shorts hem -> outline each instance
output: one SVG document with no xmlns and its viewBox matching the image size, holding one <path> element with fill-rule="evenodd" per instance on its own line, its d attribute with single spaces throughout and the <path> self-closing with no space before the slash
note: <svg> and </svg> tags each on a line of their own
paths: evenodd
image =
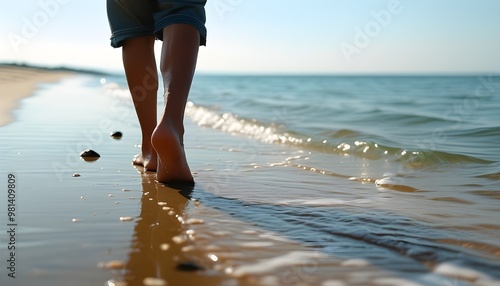
<svg viewBox="0 0 500 286">
<path fill-rule="evenodd" d="M 154 33 L 157 39 L 163 40 L 163 29 L 170 25 L 177 24 L 187 24 L 192 26 L 197 29 L 200 35 L 200 46 L 206 46 L 207 31 L 205 25 L 201 22 L 195 18 L 191 16 L 182 15 L 178 15 L 173 15 L 163 18 L 156 23 Z"/>
<path fill-rule="evenodd" d="M 111 38 L 110 37 L 112 47 L 117 48 L 123 46 L 123 42 L 128 39 L 133 38 L 149 36 L 153 36 L 154 34 L 154 27 L 150 26 L 152 27 L 140 27 L 124 29 L 118 30 L 113 32 Z"/>
</svg>

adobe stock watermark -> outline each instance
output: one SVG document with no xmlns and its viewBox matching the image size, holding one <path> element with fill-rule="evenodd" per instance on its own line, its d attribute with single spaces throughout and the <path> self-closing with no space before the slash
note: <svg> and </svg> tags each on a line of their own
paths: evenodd
<svg viewBox="0 0 500 286">
<path fill-rule="evenodd" d="M 213 7 L 215 10 L 217 15 L 220 20 L 224 20 L 225 16 L 225 14 L 229 12 L 233 12 L 237 6 L 238 7 L 243 1 L 244 0 L 216 0 L 212 1 L 208 1 L 209 5 Z"/>
<path fill-rule="evenodd" d="M 357 27 L 359 26 L 354 27 L 355 35 L 351 43 L 343 42 L 339 46 L 345 59 L 348 63 L 352 62 L 352 56 L 361 54 L 372 42 L 372 40 L 380 35 L 384 29 L 388 27 L 392 22 L 394 16 L 400 14 L 403 10 L 403 6 L 399 0 L 392 0 L 387 3 L 386 8 L 378 11 L 372 11 L 371 13 L 372 19 L 365 24 L 363 28 Z"/>
<path fill-rule="evenodd" d="M 430 138 L 420 140 L 416 140 L 417 145 L 424 150 L 437 150 L 439 144 L 442 144 L 447 138 L 447 134 L 451 131 L 460 129 L 462 127 L 463 121 L 470 117 L 480 106 L 482 100 L 494 96 L 497 91 L 497 86 L 500 86 L 500 82 L 493 82 L 493 76 L 491 75 L 478 77 L 478 82 L 473 92 L 458 104 L 455 104 L 447 110 L 445 112 L 442 117 L 445 120 L 457 122 L 455 124 L 446 128 L 437 128 L 433 130 Z"/>
<path fill-rule="evenodd" d="M 19 52 L 22 45 L 29 43 L 29 41 L 36 37 L 40 30 L 41 29 L 47 26 L 51 19 L 55 18 L 59 13 L 62 6 L 70 2 L 72 0 L 39 0 L 38 5 L 39 9 L 34 12 L 30 17 L 21 17 L 21 24 L 18 32 L 11 32 L 6 35 L 11 45 L 16 52 Z"/>
<path fill-rule="evenodd" d="M 235 148 L 231 152 L 237 152 L 249 155 L 241 161 L 226 161 L 224 169 L 214 170 L 205 177 L 203 185 L 206 190 L 213 194 L 218 195 L 224 194 L 223 190 L 232 190 L 231 185 L 235 177 L 244 172 L 245 166 L 251 165 L 255 162 L 256 156 L 262 152 L 259 151 L 260 147 L 257 141 L 252 138 L 248 138 L 244 141 L 243 141 Z"/>
<path fill-rule="evenodd" d="M 221 190 L 231 190 L 231 184 L 235 177 L 253 168 L 258 169 L 265 166 L 259 159 L 260 155 L 264 154 L 263 144 L 279 144 L 289 142 L 285 139 L 279 139 L 283 137 L 289 138 L 278 134 L 274 127 L 266 127 L 247 119 L 246 122 L 234 130 L 230 130 L 229 126 L 236 120 L 239 124 L 241 118 L 228 117 L 228 122 L 216 128 L 223 132 L 228 132 L 232 134 L 237 134 L 246 138 L 234 148 L 230 148 L 231 152 L 235 152 L 247 154 L 242 160 L 236 161 L 228 161 L 224 169 L 215 171 L 212 175 L 207 177 L 205 188 L 212 193 L 217 195 L 221 194 Z M 272 112 L 273 115 L 269 122 L 280 126 L 284 126 L 290 121 L 286 107 L 274 108 Z M 218 116 L 214 123 L 224 120 L 224 116 Z M 210 123 L 207 127 L 213 127 Z"/>
<path fill-rule="evenodd" d="M 327 262 L 329 255 L 325 253 L 320 250 L 325 248 L 325 242 L 319 242 L 316 246 L 317 250 L 299 253 L 299 257 L 302 262 L 286 270 L 281 273 L 280 278 L 281 285 L 313 285 L 315 281 L 315 277 L 317 272 L 320 268 L 322 264 Z"/>
<path fill-rule="evenodd" d="M 471 117 L 480 108 L 482 101 L 497 95 L 500 88 L 500 81 L 494 81 L 495 77 L 491 75 L 479 76 L 477 79 L 478 81 L 474 89 L 467 97 L 451 106 L 442 114 L 441 119 L 452 122 L 449 126 L 434 128 L 427 138 L 413 140 L 418 147 L 417 157 L 401 159 L 410 164 L 400 164 L 397 170 L 397 174 L 404 174 L 408 175 L 415 172 L 415 166 L 419 166 L 419 160 L 422 160 L 422 152 L 432 151 L 436 151 L 440 149 L 440 145 L 445 144 L 450 133 L 464 127 L 463 126 L 464 121 Z M 398 160 L 405 156 L 412 156 L 412 151 L 405 151 L 397 156 Z"/>
</svg>

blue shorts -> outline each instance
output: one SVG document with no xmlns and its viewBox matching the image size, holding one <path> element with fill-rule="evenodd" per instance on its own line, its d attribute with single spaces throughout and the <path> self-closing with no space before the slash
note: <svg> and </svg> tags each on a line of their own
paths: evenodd
<svg viewBox="0 0 500 286">
<path fill-rule="evenodd" d="M 206 30 L 205 23 L 206 19 L 204 6 L 207 0 L 182 0 L 174 1 L 152 0 L 107 0 L 107 10 L 108 18 L 112 34 L 111 39 L 111 46 L 116 48 L 122 46 L 124 40 L 131 38 L 149 36 L 153 35 L 162 41 L 163 35 L 163 29 L 168 26 L 174 24 L 189 24 L 198 30 L 200 34 L 200 45 L 206 45 Z"/>
</svg>

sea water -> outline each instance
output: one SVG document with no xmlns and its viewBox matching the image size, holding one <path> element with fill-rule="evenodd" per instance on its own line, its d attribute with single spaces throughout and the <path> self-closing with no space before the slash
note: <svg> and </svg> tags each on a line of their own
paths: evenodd
<svg viewBox="0 0 500 286">
<path fill-rule="evenodd" d="M 433 76 L 198 76 L 195 80 L 186 113 L 188 118 L 200 126 L 247 138 L 250 143 L 234 147 L 237 151 L 246 152 L 246 173 L 231 186 L 232 190 L 217 193 L 240 200 L 239 204 L 253 206 L 244 208 L 236 203 L 212 198 L 213 205 L 219 203 L 230 212 L 269 229 L 278 229 L 284 234 L 313 248 L 321 248 L 326 253 L 370 260 L 375 264 L 402 271 L 405 259 L 414 261 L 428 269 L 444 272 L 448 264 L 457 268 L 446 274 L 473 281 L 481 276 L 461 277 L 460 267 L 474 270 L 496 279 L 500 278 L 500 226 L 498 222 L 500 206 L 500 78 L 485 75 L 455 77 Z M 268 143 L 268 147 L 252 147 L 254 141 Z M 347 247 L 337 247 L 330 241 L 345 241 Z M 246 185 L 247 193 L 233 190 Z M 280 145 L 285 151 L 274 150 L 272 145 Z M 287 153 L 281 159 L 279 152 Z"/>
</svg>

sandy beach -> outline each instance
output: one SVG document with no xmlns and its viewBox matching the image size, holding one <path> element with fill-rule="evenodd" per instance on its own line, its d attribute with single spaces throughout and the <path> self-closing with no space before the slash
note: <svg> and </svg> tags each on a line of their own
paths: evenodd
<svg viewBox="0 0 500 286">
<path fill-rule="evenodd" d="M 485 191 L 458 201 L 420 188 L 406 188 L 400 184 L 380 180 L 392 163 L 333 153 L 322 153 L 291 144 L 272 144 L 251 137 L 253 131 L 261 132 L 268 138 L 273 126 L 259 128 L 254 121 L 248 121 L 192 103 L 188 103 L 185 142 L 188 160 L 196 182 L 195 187 L 187 189 L 156 183 L 154 173 L 146 173 L 131 164 L 132 157 L 139 152 L 140 131 L 123 76 L 57 72 L 30 68 L 2 67 L 2 87 L 9 87 L 9 105 L 2 104 L 2 114 L 9 114 L 0 128 L 0 145 L 1 157 L 0 184 L 8 189 L 0 199 L 0 247 L 11 249 L 0 253 L 0 286 L 33 285 L 86 285 L 310 285 L 333 286 L 362 285 L 499 285 L 495 270 L 500 252 L 492 238 L 497 237 L 499 226 L 486 213 L 465 225 L 463 217 L 468 212 L 475 213 L 482 197 L 496 195 Z M 228 78 L 210 78 L 202 85 L 195 81 L 192 98 L 226 101 Z M 90 162 L 82 160 L 79 153 L 89 148 L 100 154 L 100 159 Z M 255 87 L 253 78 L 236 78 L 233 85 Z M 122 132 L 124 137 L 114 138 L 109 135 L 116 130 Z M 496 216 L 498 207 L 491 203 L 491 216 Z M 280 113 L 278 122 L 286 122 L 286 113 Z M 424 170 L 414 176 L 430 177 Z M 267 85 L 255 86 L 265 91 Z M 410 177 L 405 183 L 414 184 Z"/>
<path fill-rule="evenodd" d="M 44 83 L 54 82 L 66 77 L 70 76 L 74 73 L 57 71 L 41 68 L 6 65 L 0 65 L 0 84 L 2 91 L 2 95 L 0 99 L 0 126 L 7 124 L 14 120 L 12 113 L 19 105 L 20 100 L 33 94 L 33 93 L 39 84 Z"/>
</svg>

